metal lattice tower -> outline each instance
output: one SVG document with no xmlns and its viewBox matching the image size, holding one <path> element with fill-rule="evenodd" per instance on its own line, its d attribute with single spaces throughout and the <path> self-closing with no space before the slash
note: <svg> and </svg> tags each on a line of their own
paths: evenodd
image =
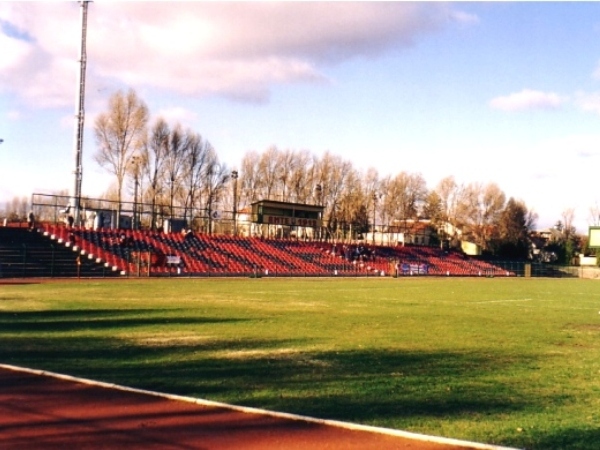
<svg viewBox="0 0 600 450">
<path fill-rule="evenodd" d="M 84 107 L 86 64 L 87 60 L 86 49 L 87 23 L 87 17 L 88 1 L 80 1 L 81 9 L 81 36 L 79 62 L 80 64 L 75 121 L 75 157 L 74 186 L 70 205 L 73 210 L 73 215 L 76 225 L 80 223 L 81 194 L 82 178 L 82 155 L 85 111 Z"/>
</svg>

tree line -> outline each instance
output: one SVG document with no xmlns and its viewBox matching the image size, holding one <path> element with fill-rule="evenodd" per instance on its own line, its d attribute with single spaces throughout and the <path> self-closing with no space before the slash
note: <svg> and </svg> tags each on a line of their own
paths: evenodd
<svg viewBox="0 0 600 450">
<path fill-rule="evenodd" d="M 116 176 L 116 200 L 121 203 L 126 180 L 137 185 L 141 199 L 155 210 L 159 207 L 173 215 L 175 209 L 183 212 L 183 218 L 188 220 L 200 215 L 208 215 L 216 208 L 239 211 L 256 201 L 265 199 L 319 205 L 324 208 L 324 224 L 333 235 L 368 232 L 375 223 L 377 231 L 408 230 L 419 219 L 429 219 L 440 239 L 467 239 L 481 246 L 485 251 L 496 252 L 521 253 L 527 245 L 527 237 L 535 222 L 535 216 L 521 200 L 506 197 L 503 191 L 494 183 L 460 184 L 450 175 L 429 190 L 422 174 L 403 171 L 395 175 L 382 176 L 373 168 L 363 171 L 358 169 L 348 160 L 328 152 L 318 156 L 307 150 L 278 149 L 275 145 L 262 152 L 247 151 L 235 172 L 236 182 L 232 183 L 232 170 L 219 160 L 218 154 L 209 141 L 193 130 L 183 128 L 179 123 L 170 124 L 160 117 L 150 124 L 148 107 L 133 90 L 114 92 L 109 101 L 108 110 L 97 117 L 93 128 L 97 146 L 95 162 Z"/>
<path fill-rule="evenodd" d="M 107 110 L 99 115 L 94 122 L 94 134 L 97 150 L 94 156 L 96 162 L 115 177 L 115 187 L 104 195 L 119 204 L 137 194 L 136 200 L 150 206 L 153 216 L 149 226 L 155 227 L 159 216 L 181 217 L 191 223 L 197 217 L 211 217 L 213 211 L 242 211 L 252 203 L 264 199 L 318 205 L 324 207 L 323 224 L 332 236 L 356 236 L 373 230 L 373 223 L 379 232 L 408 232 L 420 221 L 427 219 L 437 242 L 467 240 L 476 243 L 487 253 L 517 257 L 526 256 L 530 244 L 529 234 L 535 226 L 536 214 L 520 199 L 508 198 L 496 183 L 459 183 L 452 175 L 442 179 L 434 188 L 429 188 L 422 174 L 402 171 L 394 175 L 381 176 L 375 168 L 357 169 L 352 162 L 330 152 L 316 155 L 308 150 L 281 149 L 273 146 L 261 152 L 248 150 L 234 171 L 220 160 L 217 152 L 206 138 L 197 132 L 159 117 L 151 122 L 148 107 L 134 90 L 116 92 L 110 97 Z"/>
</svg>

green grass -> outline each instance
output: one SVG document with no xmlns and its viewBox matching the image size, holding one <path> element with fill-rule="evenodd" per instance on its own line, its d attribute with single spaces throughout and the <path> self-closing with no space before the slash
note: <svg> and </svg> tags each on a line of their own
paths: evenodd
<svg viewBox="0 0 600 450">
<path fill-rule="evenodd" d="M 408 430 L 423 433 L 531 449 L 596 449 L 600 440 L 600 283 L 592 280 L 414 278 L 408 279 L 278 279 L 86 281 L 0 287 L 0 362 L 59 372 L 137 387 L 283 411 Z"/>
</svg>

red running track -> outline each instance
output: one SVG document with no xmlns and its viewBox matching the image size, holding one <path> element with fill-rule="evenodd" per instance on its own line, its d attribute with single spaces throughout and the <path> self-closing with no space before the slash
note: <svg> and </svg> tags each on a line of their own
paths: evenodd
<svg viewBox="0 0 600 450">
<path fill-rule="evenodd" d="M 73 379 L 43 372 L 29 371 L 3 366 L 0 370 L 0 448 L 13 449 L 142 449 L 207 449 L 218 450 L 241 449 L 284 449 L 289 450 L 324 449 L 369 449 L 452 450 L 481 449 L 502 450 L 498 447 L 448 440 L 430 442 L 428 437 L 417 435 L 398 436 L 386 434 L 386 430 L 350 429 L 339 423 L 335 426 L 325 422 L 279 417 L 274 413 L 261 414 L 256 410 L 251 412 L 216 405 L 195 403 L 190 399 L 165 398 L 163 394 L 154 394 Z"/>
</svg>

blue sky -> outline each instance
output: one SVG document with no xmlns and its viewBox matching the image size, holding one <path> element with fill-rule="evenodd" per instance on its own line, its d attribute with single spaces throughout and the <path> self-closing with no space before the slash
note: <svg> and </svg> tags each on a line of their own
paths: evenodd
<svg viewBox="0 0 600 450">
<path fill-rule="evenodd" d="M 538 228 L 553 225 L 567 208 L 573 208 L 580 233 L 595 222 L 589 211 L 600 204 L 596 180 L 600 171 L 600 3 L 504 3 L 309 2 L 303 3 L 95 2 L 89 4 L 85 135 L 84 142 L 83 194 L 94 196 L 106 191 L 113 179 L 91 159 L 96 150 L 92 130 L 95 116 L 106 109 L 108 97 L 119 88 L 133 88 L 149 106 L 151 114 L 190 127 L 212 143 L 222 160 L 234 169 L 248 150 L 264 151 L 273 144 L 281 149 L 307 149 L 318 156 L 326 151 L 345 157 L 359 169 L 376 168 L 381 177 L 403 171 L 422 173 L 431 189 L 445 176 L 453 175 L 458 183 L 496 182 L 507 195 L 521 199 L 539 215 Z M 74 119 L 81 9 L 76 2 L 0 2 L 0 146 L 0 201 L 35 192 L 50 192 L 73 187 Z"/>
</svg>

